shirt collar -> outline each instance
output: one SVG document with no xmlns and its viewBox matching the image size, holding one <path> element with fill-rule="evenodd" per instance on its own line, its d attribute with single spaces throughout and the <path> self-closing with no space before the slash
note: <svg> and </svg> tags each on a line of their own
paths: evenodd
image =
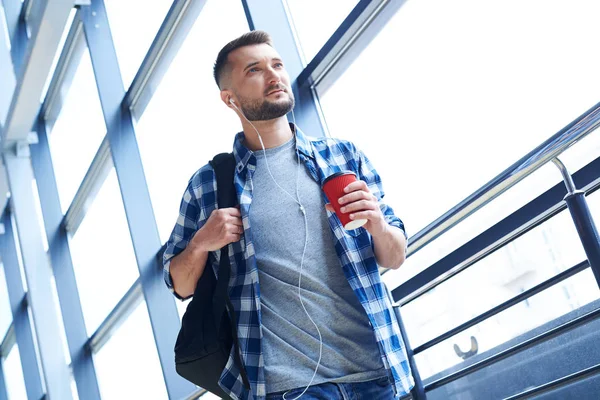
<svg viewBox="0 0 600 400">
<path fill-rule="evenodd" d="M 244 131 L 237 133 L 234 140 L 233 151 L 236 163 L 236 169 L 239 174 L 247 165 L 255 153 L 249 149 L 243 144 L 245 138 Z M 310 141 L 304 134 L 299 127 L 296 126 L 292 123 L 290 123 L 290 127 L 295 133 L 296 147 L 299 152 L 305 156 L 310 158 L 314 158 L 314 151 Z"/>
</svg>

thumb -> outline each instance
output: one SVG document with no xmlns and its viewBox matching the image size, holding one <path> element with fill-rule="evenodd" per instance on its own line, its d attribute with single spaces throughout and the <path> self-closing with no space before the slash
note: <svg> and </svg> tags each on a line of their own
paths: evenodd
<svg viewBox="0 0 600 400">
<path fill-rule="evenodd" d="M 333 207 L 330 203 L 326 203 L 325 206 L 326 210 L 331 211 L 329 212 L 333 212 L 335 211 Z"/>
</svg>

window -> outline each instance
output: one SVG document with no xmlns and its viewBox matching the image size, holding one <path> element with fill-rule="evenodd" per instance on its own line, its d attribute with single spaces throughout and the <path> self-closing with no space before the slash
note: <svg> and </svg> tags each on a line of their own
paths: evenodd
<svg viewBox="0 0 600 400">
<path fill-rule="evenodd" d="M 98 95 L 89 52 L 85 51 L 82 56 L 61 112 L 49 136 L 49 141 L 61 204 L 63 213 L 67 211 L 104 137 L 106 131 L 100 101 Z"/>
<path fill-rule="evenodd" d="M 317 90 L 331 135 L 352 140 L 372 159 L 382 177 L 390 203 L 404 220 L 410 233 L 415 233 L 469 195 L 597 102 L 600 80 L 595 72 L 600 66 L 600 55 L 592 50 L 598 29 L 594 19 L 600 6 L 593 2 L 570 3 L 541 0 L 522 2 L 514 0 L 498 3 L 463 0 L 452 2 L 441 0 L 408 1 L 372 42 L 328 91 Z M 536 27 L 531 29 L 533 19 Z"/>
<path fill-rule="evenodd" d="M 94 358 L 102 398 L 111 399 L 167 399 L 168 397 L 155 344 L 146 304 L 142 301 L 109 341 L 101 348 Z"/>
<path fill-rule="evenodd" d="M 178 309 L 178 314 L 181 320 L 187 309 L 187 307 L 189 303 L 192 299 L 188 299 L 184 301 L 176 301 L 177 311 Z"/>
<path fill-rule="evenodd" d="M 147 52 L 171 6 L 173 0 L 157 0 L 153 1 L 135 0 L 122 1 L 118 0 L 105 0 L 105 5 L 120 67 L 123 81 L 126 89 L 130 86 Z"/>
<path fill-rule="evenodd" d="M 310 62 L 352 10 L 358 2 L 357 0 L 331 1 L 309 0 L 285 0 L 287 4 L 290 15 L 290 19 L 294 26 L 299 42 L 299 46 L 302 50 L 304 57 L 306 63 Z"/>
<path fill-rule="evenodd" d="M 212 69 L 219 50 L 229 41 L 249 30 L 241 2 L 234 0 L 209 1 L 205 6 L 137 125 L 136 129 L 138 142 L 160 235 L 162 242 L 167 240 L 176 221 L 182 195 L 192 174 L 218 153 L 231 151 L 235 133 L 241 130 L 241 126 L 235 114 L 221 102 L 218 89 L 214 81 Z"/>
<path fill-rule="evenodd" d="M 487 229 L 541 194 L 555 184 L 563 185 L 562 177 L 559 170 L 553 163 L 549 162 L 501 195 L 420 250 L 409 257 L 401 269 L 394 271 L 389 271 L 384 275 L 384 279 L 389 286 L 393 288 L 413 277 L 437 261 Z M 574 173 L 600 155 L 600 131 L 595 130 L 566 150 L 559 157 L 565 164 L 570 172 Z"/>
<path fill-rule="evenodd" d="M 71 239 L 70 246 L 76 279 L 88 335 L 92 334 L 131 286 L 139 276 L 135 257 L 115 171 L 113 168 L 99 192 L 77 231 Z"/>
<path fill-rule="evenodd" d="M 552 328 L 598 308 L 598 293 L 589 291 L 590 298 L 586 299 L 581 298 L 581 309 L 571 312 L 571 304 L 565 303 L 565 291 L 570 290 L 584 290 L 596 285 L 589 269 L 570 278 L 563 283 L 539 294 L 499 314 L 491 320 L 482 323 L 463 333 L 461 337 L 454 337 L 416 356 L 416 361 L 422 378 L 432 381 L 458 370 L 540 334 Z M 547 383 L 590 367 L 598 362 L 597 352 L 589 350 L 596 345 L 591 337 L 598 329 L 597 321 L 592 321 L 573 330 L 565 330 L 558 336 L 541 342 L 533 347 L 523 349 L 505 359 L 427 393 L 427 399 L 503 399 L 525 390 Z M 575 390 L 578 385 L 569 385 L 554 392 L 549 398 L 586 398 L 588 393 L 597 393 L 597 389 L 584 386 L 583 391 Z M 474 357 L 463 362 L 457 355 L 452 347 L 456 344 L 464 351 L 470 348 L 470 336 L 475 337 L 480 349 Z M 422 372 L 424 364 L 432 365 L 431 360 L 435 359 L 435 369 L 445 369 L 442 373 L 430 377 L 430 371 Z M 444 368 L 451 364 L 459 364 L 449 369 Z M 527 332 L 515 338 L 518 331 Z M 536 310 L 543 310 L 541 314 L 537 314 Z M 449 358 L 453 359 L 452 363 L 447 362 Z"/>
<path fill-rule="evenodd" d="M 16 342 L 12 349 L 4 360 L 0 360 L 3 364 L 3 369 L 6 386 L 10 400 L 27 400 L 27 396 L 18 346 Z"/>
<path fill-rule="evenodd" d="M 206 393 L 200 396 L 199 399 L 204 400 L 216 400 L 220 399 L 219 397 L 209 392 L 206 392 Z"/>
<path fill-rule="evenodd" d="M 402 312 L 412 348 L 416 347 L 500 304 L 584 260 L 585 255 L 569 213 L 566 210 L 436 287 L 402 308 Z M 525 301 L 439 344 L 419 355 L 419 370 L 423 378 L 430 376 L 461 361 L 452 348 L 454 343 L 462 344 L 465 349 L 471 335 L 476 336 L 479 343 L 479 354 L 598 298 L 600 294 L 590 268 Z"/>
<path fill-rule="evenodd" d="M 12 321 L 12 314 L 5 275 L 4 268 L 6 267 L 2 264 L 0 264 L 1 268 L 0 275 L 0 341 L 4 338 Z"/>
</svg>

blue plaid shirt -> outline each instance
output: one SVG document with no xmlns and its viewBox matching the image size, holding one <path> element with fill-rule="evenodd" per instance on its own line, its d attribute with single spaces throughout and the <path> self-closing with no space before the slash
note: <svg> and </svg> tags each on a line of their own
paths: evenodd
<svg viewBox="0 0 600 400">
<path fill-rule="evenodd" d="M 249 221 L 249 211 L 253 196 L 252 185 L 252 176 L 256 168 L 256 156 L 242 144 L 245 135 L 241 132 L 236 135 L 233 148 L 236 164 L 234 180 L 240 206 L 244 230 L 241 240 L 229 245 L 232 273 L 229 285 L 229 292 L 238 323 L 238 333 L 241 355 L 251 387 L 249 392 L 244 386 L 238 366 L 234 364 L 233 349 L 220 379 L 220 385 L 234 400 L 264 399 L 266 395 L 263 355 L 261 349 L 262 337 L 260 291 L 252 231 Z M 405 349 L 387 289 L 381 280 L 370 234 L 363 227 L 353 231 L 346 231 L 334 213 L 327 211 L 329 224 L 335 238 L 335 249 L 341 263 L 343 273 L 364 308 L 374 332 L 383 363 L 394 383 L 394 388 L 397 396 L 407 394 L 414 384 L 410 370 Z M 392 208 L 381 202 L 384 194 L 379 176 L 365 155 L 350 142 L 323 137 L 317 138 L 307 137 L 297 128 L 296 133 L 296 146 L 301 160 L 315 181 L 320 184 L 331 174 L 344 170 L 354 171 L 360 179 L 367 183 L 370 191 L 377 197 L 385 219 L 391 225 L 404 230 L 403 222 L 394 215 Z M 180 208 L 180 214 L 164 253 L 164 279 L 169 289 L 174 292 L 169 269 L 171 259 L 184 250 L 196 231 L 206 223 L 213 210 L 217 209 L 216 180 L 213 168 L 208 163 L 192 176 L 184 193 Z M 208 260 L 216 276 L 218 270 L 220 252 L 210 252 Z"/>
</svg>

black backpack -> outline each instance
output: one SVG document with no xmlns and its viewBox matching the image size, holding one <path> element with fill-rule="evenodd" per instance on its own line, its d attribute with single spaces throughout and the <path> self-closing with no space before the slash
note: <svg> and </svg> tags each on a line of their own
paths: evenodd
<svg viewBox="0 0 600 400">
<path fill-rule="evenodd" d="M 224 246 L 221 251 L 218 279 L 215 278 L 211 265 L 207 264 L 203 273 L 199 279 L 192 299 L 186 309 L 174 349 L 177 373 L 189 381 L 225 399 L 230 399 L 218 384 L 219 378 L 227 363 L 232 345 L 235 346 L 235 362 L 241 373 L 245 387 L 250 390 L 250 385 L 241 360 L 237 335 L 235 315 L 228 293 L 228 285 L 231 273 L 231 267 L 229 261 L 228 246 Z M 237 206 L 237 197 L 233 181 L 235 161 L 232 153 L 220 153 L 210 162 L 216 174 L 218 203 L 219 209 Z"/>
</svg>

